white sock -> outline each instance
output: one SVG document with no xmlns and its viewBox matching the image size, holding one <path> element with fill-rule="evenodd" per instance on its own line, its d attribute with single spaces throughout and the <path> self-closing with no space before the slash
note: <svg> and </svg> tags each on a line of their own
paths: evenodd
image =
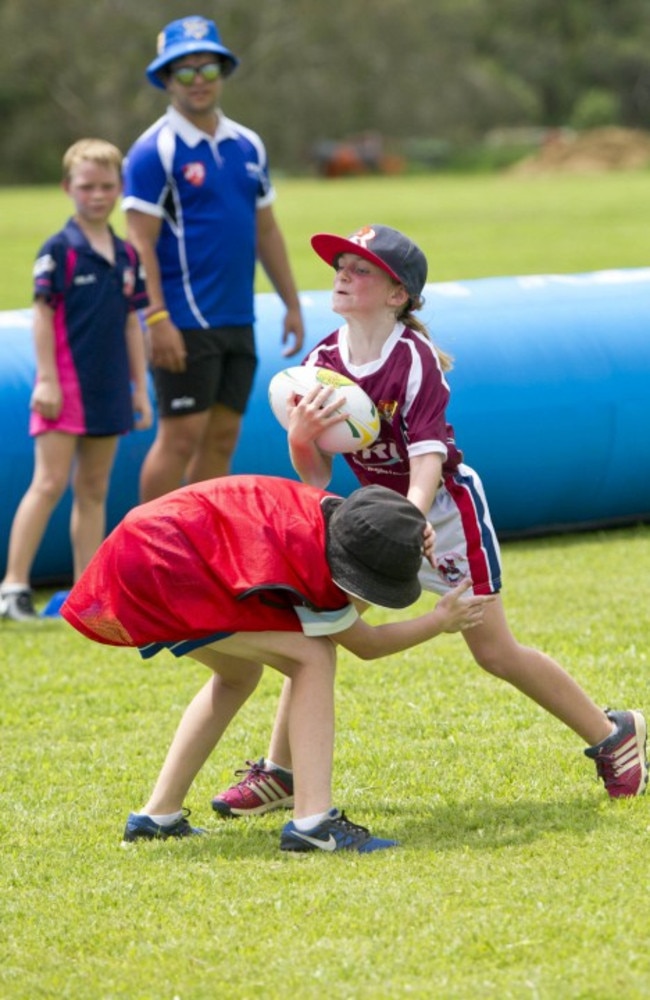
<svg viewBox="0 0 650 1000">
<path fill-rule="evenodd" d="M 165 827 L 170 826 L 177 822 L 182 818 L 183 814 L 182 810 L 180 810 L 171 814 L 162 814 L 140 813 L 140 815 L 146 815 L 155 823 L 160 826 Z"/>
<path fill-rule="evenodd" d="M 301 832 L 305 832 L 317 826 L 325 820 L 329 815 L 329 811 L 321 813 L 299 819 L 294 819 L 293 822 L 295 828 Z"/>
<path fill-rule="evenodd" d="M 285 773 L 292 774 L 292 769 L 277 764 L 266 757 L 265 762 L 265 770 L 269 771 L 270 770 L 275 769 L 284 771 Z"/>
<path fill-rule="evenodd" d="M 12 584 L 4 584 L 0 589 L 0 594 L 3 596 L 8 596 L 25 592 L 29 592 L 30 588 L 29 584 L 24 584 L 14 583 Z"/>
</svg>

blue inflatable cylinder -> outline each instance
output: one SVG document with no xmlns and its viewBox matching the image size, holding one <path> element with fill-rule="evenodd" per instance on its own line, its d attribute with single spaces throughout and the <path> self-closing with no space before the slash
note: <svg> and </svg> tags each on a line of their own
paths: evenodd
<svg viewBox="0 0 650 1000">
<path fill-rule="evenodd" d="M 426 304 L 421 314 L 435 342 L 454 356 L 454 367 L 448 376 L 452 396 L 448 414 L 466 461 L 481 474 L 497 531 L 504 537 L 623 523 L 650 518 L 650 268 L 580 274 L 509 277 L 431 284 L 425 288 Z M 265 388 L 278 366 L 275 344 L 282 314 L 276 297 L 261 297 L 258 307 L 261 355 L 256 392 L 249 408 L 234 469 L 292 476 L 283 431 L 269 415 Z M 302 297 L 311 347 L 341 322 L 330 310 L 330 292 L 311 292 Z M 332 489 L 345 493 L 356 484 L 343 459 L 336 458 Z"/>
<path fill-rule="evenodd" d="M 455 357 L 454 368 L 448 376 L 452 394 L 449 415 L 466 462 L 478 470 L 484 482 L 496 528 L 501 538 L 650 520 L 650 268 L 574 274 L 494 278 L 426 285 L 423 318 L 435 342 Z M 28 409 L 34 371 L 30 309 L 0 314 L 0 494 L 0 570 L 3 574 L 11 519 L 32 475 L 33 444 L 27 433 Z M 274 294 L 263 294 L 256 297 L 259 366 L 232 471 L 296 477 L 287 454 L 286 435 L 269 410 L 266 388 L 273 373 L 302 359 L 282 357 L 280 341 L 284 308 Z M 139 469 L 154 435 L 151 431 L 130 434 L 120 441 L 108 502 L 108 528 L 113 527 L 137 500 Z M 34 582 L 68 579 L 71 572 L 69 536 L 70 494 L 55 512 L 34 565 Z M 305 353 L 340 323 L 330 309 L 330 292 L 307 292 L 301 297 L 308 334 Z M 332 490 L 346 495 L 357 483 L 342 458 L 335 458 Z"/>
</svg>

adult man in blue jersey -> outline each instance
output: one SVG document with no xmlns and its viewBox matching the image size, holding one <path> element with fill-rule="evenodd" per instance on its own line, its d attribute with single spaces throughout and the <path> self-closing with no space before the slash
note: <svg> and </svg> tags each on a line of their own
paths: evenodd
<svg viewBox="0 0 650 1000">
<path fill-rule="evenodd" d="M 286 308 L 282 338 L 285 357 L 301 351 L 304 325 L 284 241 L 271 207 L 274 197 L 264 144 L 255 132 L 225 117 L 219 107 L 223 80 L 238 66 L 238 60 L 222 43 L 215 23 L 195 15 L 168 24 L 158 37 L 158 54 L 145 71 L 151 84 L 166 90 L 171 102 L 167 112 L 134 143 L 126 159 L 124 200 L 129 238 L 139 251 L 146 275 L 150 307 L 145 311 L 159 412 L 157 436 L 143 464 L 140 487 L 143 502 L 177 488 L 184 481 L 193 482 L 228 474 L 252 384 L 257 360 L 254 333 L 254 271 L 258 257 Z"/>
</svg>

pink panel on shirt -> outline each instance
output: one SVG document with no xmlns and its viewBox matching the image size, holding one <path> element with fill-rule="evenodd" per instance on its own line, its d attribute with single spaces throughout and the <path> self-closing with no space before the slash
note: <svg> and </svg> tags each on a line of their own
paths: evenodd
<svg viewBox="0 0 650 1000">
<path fill-rule="evenodd" d="M 49 431 L 57 431 L 78 435 L 86 434 L 86 423 L 79 381 L 67 335 L 64 305 L 61 300 L 56 308 L 53 319 L 58 373 L 63 396 L 63 407 L 57 420 L 48 420 L 32 411 L 30 417 L 29 433 L 33 436 Z"/>
</svg>

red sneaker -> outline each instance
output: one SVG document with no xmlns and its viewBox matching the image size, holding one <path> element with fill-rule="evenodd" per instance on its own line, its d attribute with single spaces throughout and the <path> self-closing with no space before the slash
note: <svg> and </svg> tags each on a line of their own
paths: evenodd
<svg viewBox="0 0 650 1000">
<path fill-rule="evenodd" d="M 247 769 L 235 771 L 235 775 L 243 775 L 242 780 L 211 800 L 213 809 L 224 818 L 246 815 L 259 815 L 276 809 L 289 809 L 293 807 L 293 777 L 291 772 L 278 768 L 266 769 L 265 761 L 262 757 L 258 762 L 246 761 Z"/>
<path fill-rule="evenodd" d="M 647 729 L 644 715 L 639 711 L 614 711 L 606 710 L 607 717 L 616 725 L 616 730 L 606 739 L 599 744 L 584 751 L 585 755 L 595 761 L 598 777 L 602 779 L 611 798 L 636 796 L 645 793 L 648 777 L 648 763 L 646 757 L 646 737 Z"/>
</svg>

